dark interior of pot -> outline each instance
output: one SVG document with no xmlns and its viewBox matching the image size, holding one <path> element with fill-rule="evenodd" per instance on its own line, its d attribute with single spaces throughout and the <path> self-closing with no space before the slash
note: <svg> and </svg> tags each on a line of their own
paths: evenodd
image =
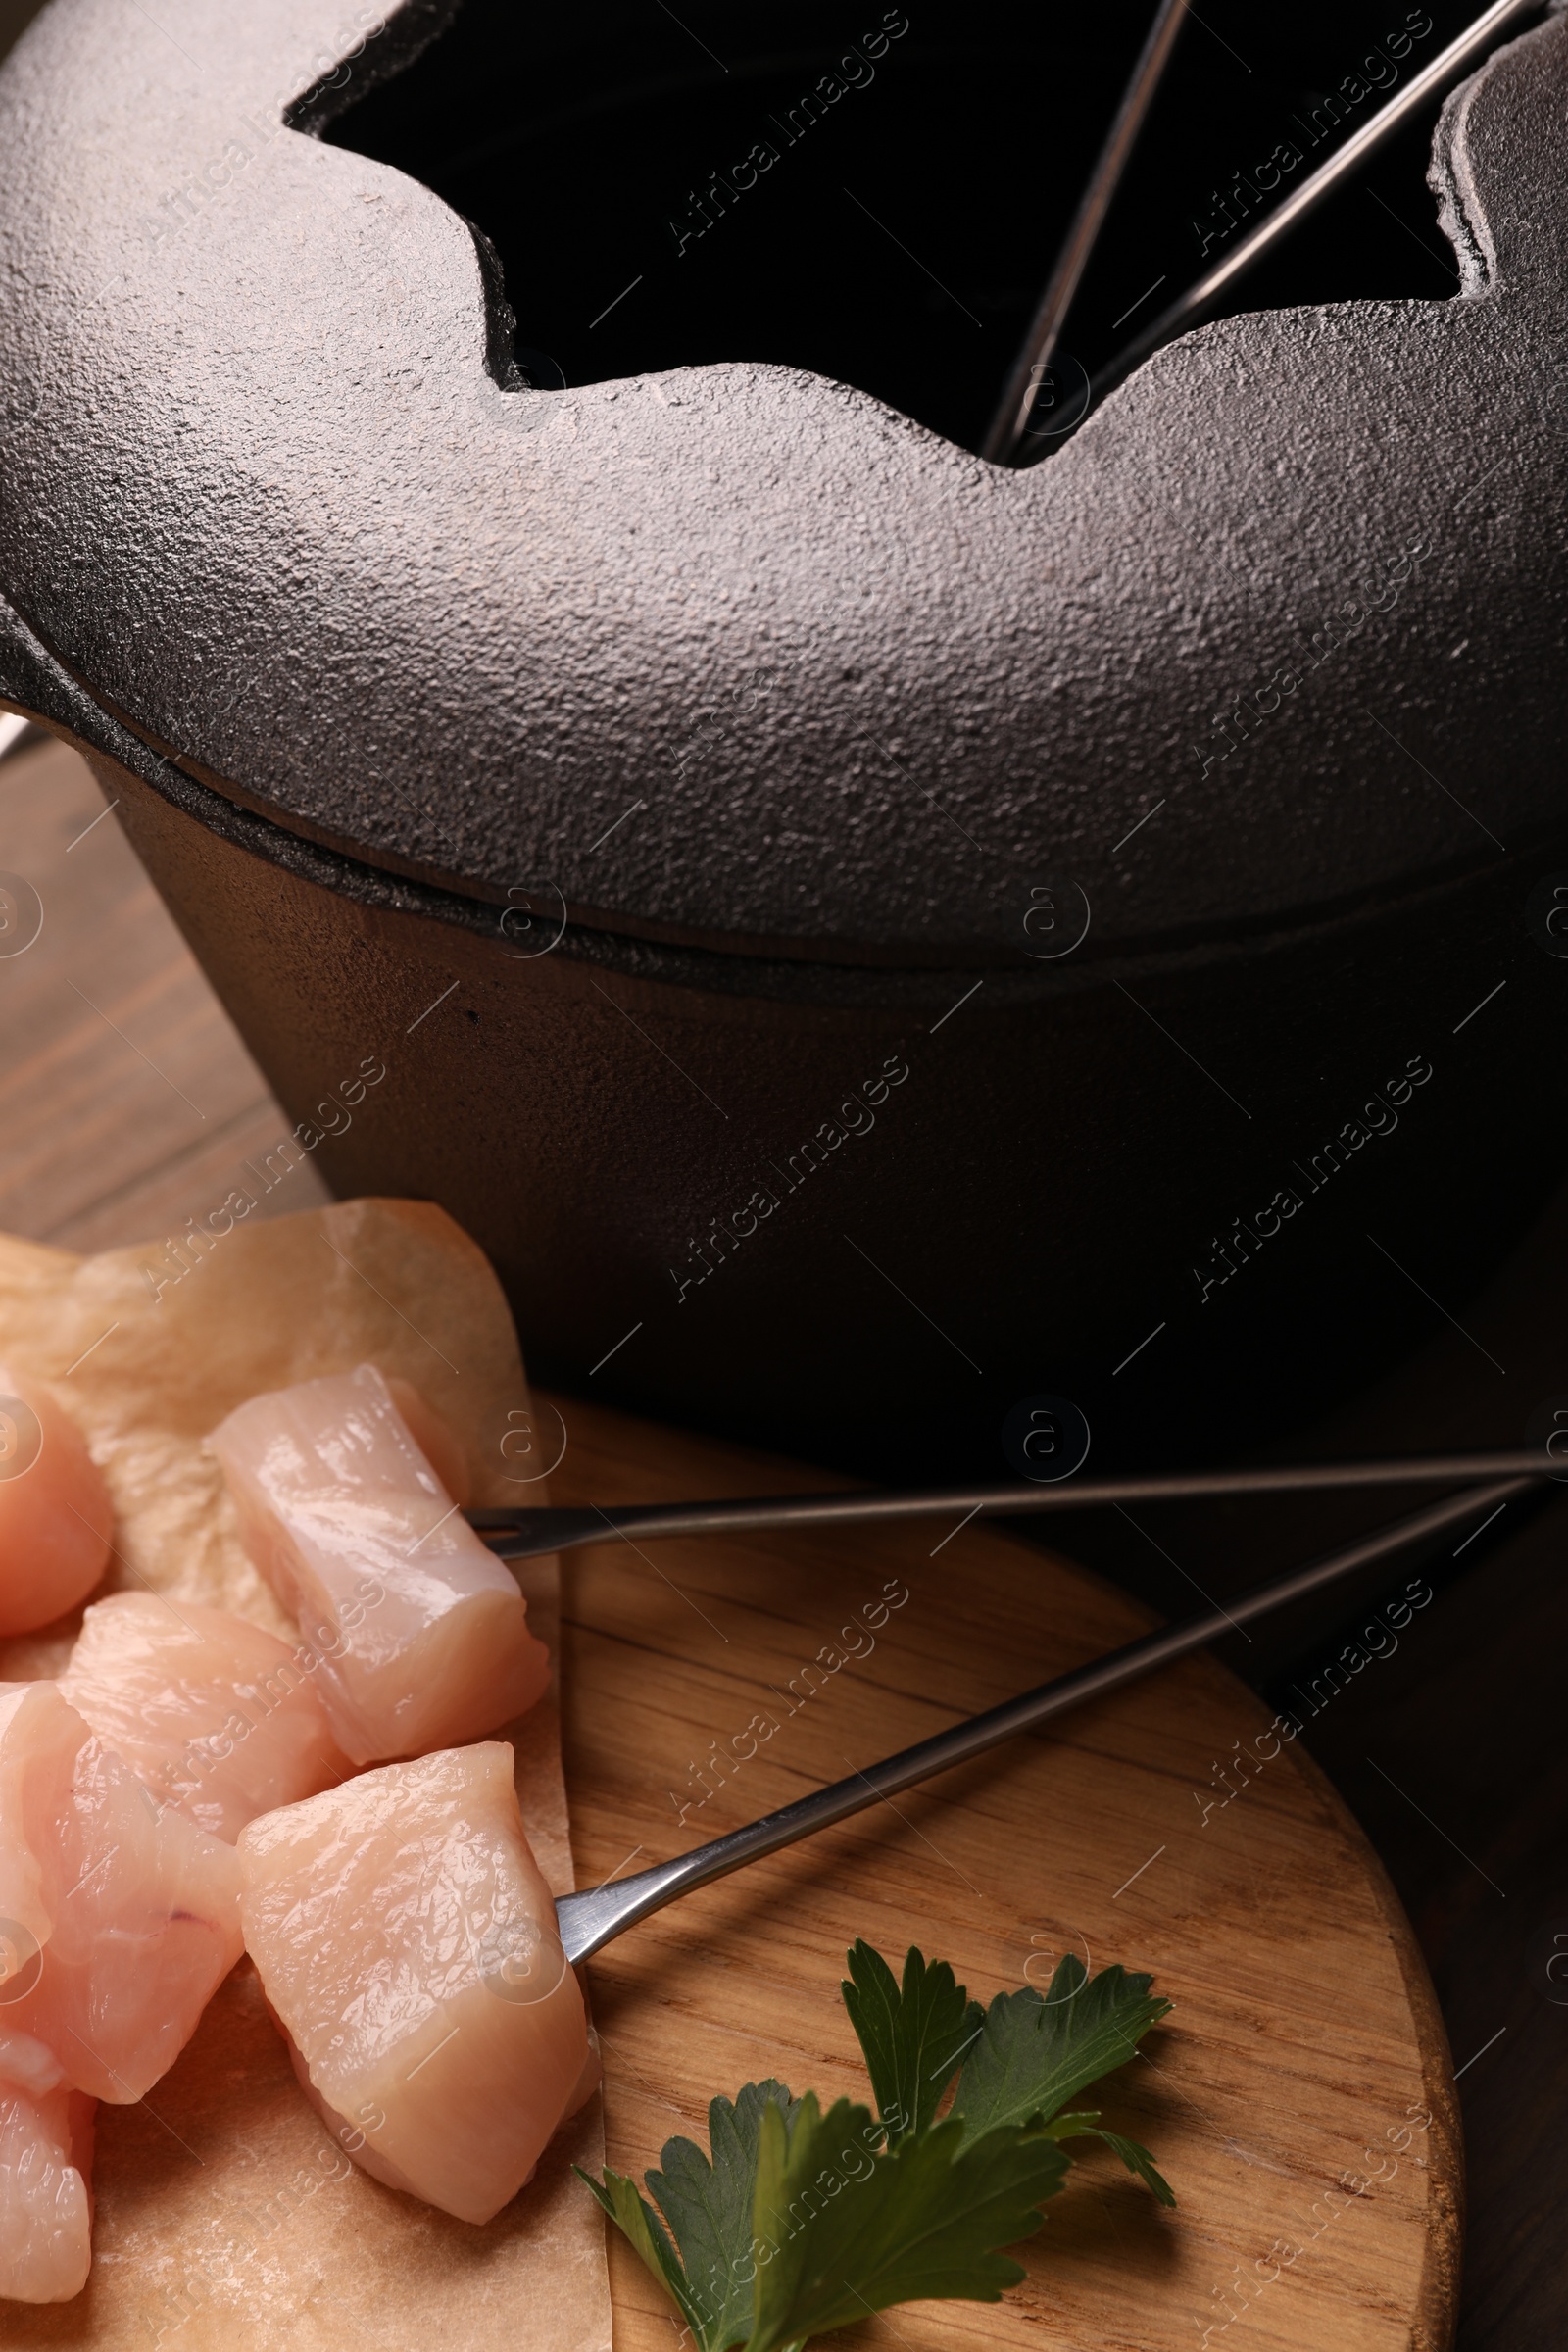
<svg viewBox="0 0 1568 2352">
<path fill-rule="evenodd" d="M 859 387 L 963 446 L 978 446 L 1150 22 L 1150 0 L 1030 10 L 991 0 L 691 0 L 676 13 L 656 0 L 612 0 L 591 12 L 527 10 L 511 0 L 466 0 L 416 68 L 351 98 L 327 135 L 417 177 L 485 232 L 501 257 L 523 373 L 544 389 L 729 360 L 791 364 Z M 1470 0 L 1434 0 L 1430 9 L 1339 0 L 1304 13 L 1215 1 L 1189 24 L 1069 324 L 1066 346 L 1090 374 L 1429 61 L 1474 13 Z M 1457 275 L 1425 181 L 1433 126 L 1429 109 L 1235 292 L 1233 311 L 1375 297 L 1445 298 Z"/>
</svg>

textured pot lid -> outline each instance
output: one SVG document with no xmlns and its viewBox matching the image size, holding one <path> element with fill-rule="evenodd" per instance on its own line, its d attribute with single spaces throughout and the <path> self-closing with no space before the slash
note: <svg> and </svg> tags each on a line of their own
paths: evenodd
<svg viewBox="0 0 1568 2352">
<path fill-rule="evenodd" d="M 801 953 L 1017 956 L 1036 888 L 1086 893 L 1099 947 L 1279 924 L 1485 862 L 1557 819 L 1568 697 L 1562 299 L 1568 251 L 1568 26 L 1559 18 L 1499 53 L 1446 109 L 1436 175 L 1464 288 L 1450 303 L 1370 303 L 1241 317 L 1160 353 L 1044 467 L 999 472 L 854 390 L 783 368 L 733 364 L 551 394 L 505 389 L 482 260 L 466 224 L 407 176 L 284 125 L 284 110 L 353 48 L 373 17 L 351 0 L 276 0 L 239 13 L 213 0 L 54 0 L 0 74 L 0 591 L 100 703 L 236 802 L 370 861 L 505 902 L 509 889 L 558 893 L 575 918 L 713 941 L 792 943 Z M 366 56 L 429 35 L 443 9 L 410 7 Z"/>
</svg>

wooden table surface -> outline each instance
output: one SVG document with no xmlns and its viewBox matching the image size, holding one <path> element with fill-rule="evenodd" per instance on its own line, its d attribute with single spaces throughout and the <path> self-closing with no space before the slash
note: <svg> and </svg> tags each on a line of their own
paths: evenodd
<svg viewBox="0 0 1568 2352">
<path fill-rule="evenodd" d="M 1560 1752 L 1559 1524 L 1548 1516 L 1498 1547 L 1445 1564 L 1440 1595 L 1396 1647 L 1345 1677 L 1304 1736 L 1371 1833 L 1422 1938 L 1458 2060 L 1469 2162 L 1469 2223 L 1459 2344 L 1463 2352 L 1527 2352 L 1568 2341 L 1568 2285 L 1556 2257 L 1557 2214 L 1568 2185 L 1568 2142 L 1558 2123 L 1568 2091 L 1568 2013 L 1545 1970 L 1568 1916 L 1558 1835 L 1568 1768 Z M 26 875 L 45 902 L 45 930 L 25 955 L 0 963 L 0 1226 L 83 1250 L 169 1232 L 223 1198 L 243 1162 L 275 1142 L 285 1123 L 129 854 L 83 766 L 59 747 L 33 745 L 0 763 L 0 868 Z M 1245 1510 L 1140 1518 L 1149 1539 L 1076 1526 L 1058 1538 L 1167 1613 L 1188 1605 L 1190 1573 L 1222 1597 L 1272 1566 Z M 1540 1396 L 1568 1389 L 1568 1204 L 1561 1201 L 1465 1322 L 1507 1368 L 1521 1417 Z M 1477 1365 L 1465 1339 L 1443 1329 L 1428 1353 L 1302 1444 L 1419 1448 L 1460 1440 L 1475 1423 Z M 1311 1678 L 1342 1634 L 1321 1621 L 1296 1627 L 1234 1662 L 1261 1687 Z M 1340 1532 L 1332 1503 L 1297 1514 L 1284 1557 L 1301 1557 Z M 323 1196 L 308 1162 L 269 1197 L 263 1212 L 310 1206 Z"/>
</svg>

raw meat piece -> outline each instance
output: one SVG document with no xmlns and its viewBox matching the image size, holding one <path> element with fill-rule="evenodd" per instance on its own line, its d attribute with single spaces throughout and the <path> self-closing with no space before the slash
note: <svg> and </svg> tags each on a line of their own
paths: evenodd
<svg viewBox="0 0 1568 2352">
<path fill-rule="evenodd" d="M 269 1632 L 227 1611 L 127 1591 L 91 1605 L 59 1687 L 63 1695 L 164 1803 L 173 1804 L 209 1834 L 231 1842 L 254 1816 L 334 1786 L 352 1770 L 332 1740 L 318 1687 L 319 1673 Z"/>
<path fill-rule="evenodd" d="M 22 1393 L 0 1365 L 0 1637 L 27 1632 L 49 1623 L 79 1603 L 100 1580 L 110 1555 L 113 1515 L 107 1488 L 74 1422 L 44 1386 L 34 1384 Z"/>
<path fill-rule="evenodd" d="M 29 2035 L 0 2033 L 0 2297 L 32 2303 L 65 2302 L 80 2292 L 90 2269 L 91 2171 L 95 2099 L 72 2088 L 49 2050 Z"/>
<path fill-rule="evenodd" d="M 408 1756 L 474 1738 L 515 1717 L 540 1698 L 548 1679 L 548 1652 L 528 1629 L 525 1603 L 514 1579 L 467 1525 L 400 1416 L 382 1373 L 367 1363 L 351 1374 L 323 1378 L 255 1397 L 229 1415 L 211 1438 L 236 1504 L 245 1547 L 299 1624 L 306 1647 L 318 1658 L 322 1698 L 338 1744 L 356 1764 Z"/>
<path fill-rule="evenodd" d="M 240 1954 L 236 1850 L 201 1831 L 176 1810 L 159 1807 L 126 1764 L 91 1731 L 51 1681 L 0 1686 L 0 2018 L 4 2031 L 43 2041 L 74 2087 L 111 2102 L 133 2103 L 158 2080 L 187 2041 L 211 1993 Z"/>
<path fill-rule="evenodd" d="M 553 1901 L 526 1841 L 514 1788 L 511 1746 L 487 1742 L 368 1772 L 334 1790 L 254 1821 L 239 1839 L 245 1939 L 309 2096 L 354 2160 L 380 2180 L 474 2224 L 488 2221 L 527 2180 L 559 2122 L 594 2088 L 583 2002 L 557 1933 Z"/>
<path fill-rule="evenodd" d="M 471 1479 L 462 1444 L 441 1413 L 434 1408 L 411 1383 L 395 1375 L 384 1375 L 389 1396 L 418 1448 L 422 1451 L 445 1492 L 464 1509 L 471 1499 Z"/>
</svg>

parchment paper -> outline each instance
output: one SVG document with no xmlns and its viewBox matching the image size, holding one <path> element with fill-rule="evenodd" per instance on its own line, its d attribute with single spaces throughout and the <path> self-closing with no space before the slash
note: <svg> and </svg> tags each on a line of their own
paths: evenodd
<svg viewBox="0 0 1568 2352">
<path fill-rule="evenodd" d="M 99 2110 L 93 2271 L 83 2296 L 56 2308 L 0 2303 L 0 2344 L 154 2352 L 611 2352 L 611 2310 L 601 2216 L 568 2168 L 603 2164 L 603 2124 L 598 2098 L 547 2149 L 534 2182 L 486 2228 L 475 2229 L 385 2188 L 350 2165 L 300 2094 L 249 1961 L 242 1961 L 210 2005 L 196 2037 L 145 2102 Z M 189 1272 L 172 1283 L 164 1245 L 83 1258 L 0 1235 L 0 1367 L 50 1382 L 82 1428 L 115 1499 L 116 1555 L 101 1591 L 137 1586 L 232 1609 L 289 1638 L 294 1631 L 239 1546 L 222 1480 L 201 1441 L 233 1406 L 261 1391 L 371 1362 L 416 1384 L 465 1441 L 478 1503 L 545 1500 L 551 1435 L 534 1417 L 509 1310 L 484 1255 L 440 1209 L 417 1203 L 368 1199 L 233 1231 L 188 1247 Z M 516 1746 L 518 1799 L 539 1863 L 555 1892 L 573 1886 L 555 1680 L 548 1695 L 505 1736 Z M 0 1644 L 0 1680 L 30 1679 L 60 1670 L 80 1618 Z M 557 1563 L 525 1564 L 530 1620 L 559 1659 Z"/>
</svg>

